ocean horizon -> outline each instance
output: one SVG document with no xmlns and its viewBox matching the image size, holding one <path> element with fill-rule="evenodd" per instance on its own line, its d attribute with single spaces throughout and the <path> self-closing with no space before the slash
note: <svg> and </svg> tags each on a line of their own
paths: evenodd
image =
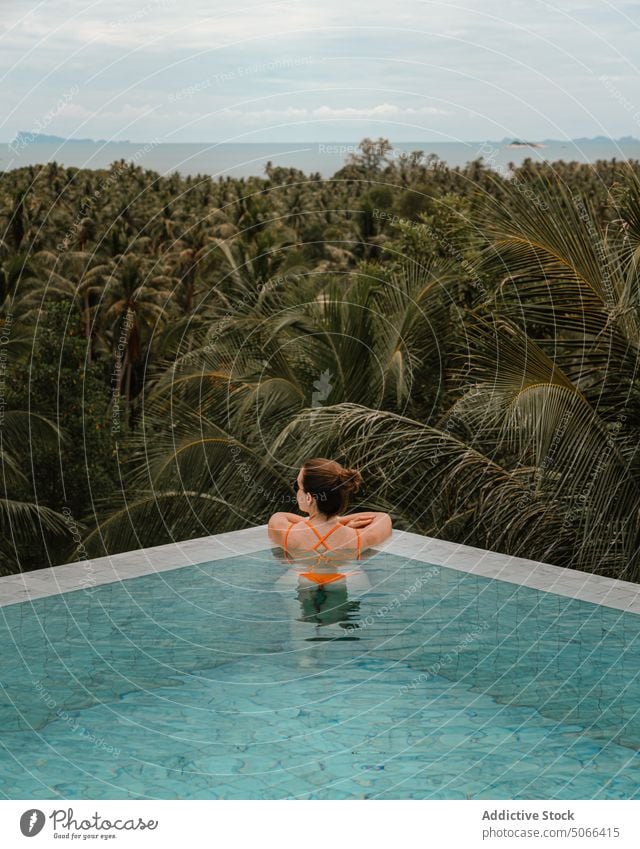
<svg viewBox="0 0 640 849">
<path fill-rule="evenodd" d="M 264 176 L 267 163 L 278 166 L 295 168 L 307 174 L 319 173 L 323 177 L 330 177 L 344 165 L 350 155 L 358 152 L 358 141 L 315 142 L 167 143 L 154 139 L 146 142 L 57 139 L 53 141 L 29 140 L 29 134 L 22 134 L 10 143 L 0 143 L 0 172 L 55 161 L 65 167 L 100 169 L 122 159 L 164 175 L 177 172 L 184 176 L 208 175 L 214 178 Z M 546 139 L 514 145 L 510 139 L 460 142 L 391 142 L 393 149 L 388 156 L 390 161 L 408 156 L 412 151 L 421 150 L 426 156 L 433 155 L 450 167 L 463 167 L 468 163 L 482 158 L 486 166 L 508 175 L 510 165 L 517 167 L 527 158 L 533 161 L 594 163 L 599 160 L 640 160 L 640 140 L 629 136 L 618 139 L 597 137 L 568 140 Z"/>
</svg>

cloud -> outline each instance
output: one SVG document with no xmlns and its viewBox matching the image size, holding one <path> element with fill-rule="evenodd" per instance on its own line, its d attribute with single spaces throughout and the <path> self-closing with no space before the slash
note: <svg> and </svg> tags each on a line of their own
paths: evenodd
<svg viewBox="0 0 640 849">
<path fill-rule="evenodd" d="M 384 103 L 369 107 L 357 107 L 353 106 L 338 108 L 325 105 L 314 108 L 296 107 L 290 107 L 283 109 L 271 109 L 248 111 L 233 109 L 223 109 L 217 116 L 252 124 L 260 124 L 274 122 L 309 120 L 381 119 L 398 120 L 413 118 L 417 118 L 428 115 L 447 115 L 452 113 L 448 110 L 444 110 L 434 107 L 402 107 L 387 103 Z"/>
<path fill-rule="evenodd" d="M 152 113 L 157 107 L 152 104 L 147 104 L 137 105 L 129 103 L 124 103 L 118 110 L 111 110 L 89 109 L 82 105 L 77 103 L 67 103 L 58 111 L 61 116 L 83 120 L 98 118 L 102 121 L 106 120 L 115 122 L 113 123 L 119 125 L 125 122 L 129 122 L 133 119 L 144 117 Z"/>
<path fill-rule="evenodd" d="M 15 2 L 4 25 L 6 35 L 23 45 L 36 36 L 52 36 L 49 47 L 54 39 L 60 44 L 72 44 L 130 48 L 140 52 L 185 49 L 206 49 L 254 40 L 276 39 L 290 32 L 310 32 L 322 26 L 326 18 L 323 4 L 288 2 L 261 2 L 257 0 L 238 0 L 232 3 L 220 0 L 140 0 L 136 5 L 127 0 L 99 0 L 87 6 L 84 0 L 63 0 L 55 4 L 41 3 L 39 7 L 28 9 L 31 3 Z"/>
<path fill-rule="evenodd" d="M 215 138 L 291 122 L 291 136 L 302 133 L 304 121 L 327 130 L 329 122 L 372 123 L 372 132 L 386 121 L 396 129 L 422 127 L 474 139 L 499 126 L 501 135 L 629 134 L 629 117 L 597 80 L 602 73 L 620 78 L 625 97 L 640 106 L 640 96 L 634 91 L 636 43 L 640 6 L 625 0 L 485 0 L 475 5 L 466 0 L 404 0 L 399 4 L 336 0 L 232 0 L 113 0 L 6 0 L 0 25 L 0 49 L 8 69 L 0 95 L 0 137 L 9 138 L 48 113 L 71 84 L 83 89 L 77 104 L 60 114 L 59 133 L 87 135 L 128 133 L 127 124 L 154 108 L 149 127 L 170 135 L 181 122 L 180 108 L 195 110 L 184 117 L 193 126 L 192 140 L 200 141 L 205 123 Z M 105 112 L 84 107 L 78 104 L 105 104 Z M 174 109 L 166 108 L 172 92 Z"/>
</svg>

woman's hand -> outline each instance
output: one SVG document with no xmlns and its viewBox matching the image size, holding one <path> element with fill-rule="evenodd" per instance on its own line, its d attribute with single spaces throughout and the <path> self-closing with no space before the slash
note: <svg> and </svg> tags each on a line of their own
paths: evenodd
<svg viewBox="0 0 640 849">
<path fill-rule="evenodd" d="M 356 528 L 360 529 L 366 527 L 371 524 L 378 514 L 374 513 L 360 513 L 349 516 L 340 517 L 339 522 L 347 527 Z"/>
<path fill-rule="evenodd" d="M 303 521 L 304 517 L 301 515 L 290 513 L 284 512 L 280 514 L 286 519 L 286 521 L 295 523 Z"/>
</svg>

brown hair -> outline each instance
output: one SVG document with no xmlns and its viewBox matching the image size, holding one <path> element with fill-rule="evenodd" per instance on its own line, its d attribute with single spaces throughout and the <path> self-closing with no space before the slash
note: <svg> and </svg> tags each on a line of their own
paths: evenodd
<svg viewBox="0 0 640 849">
<path fill-rule="evenodd" d="M 343 467 L 335 461 L 324 458 L 311 458 L 302 465 L 302 487 L 305 492 L 312 495 L 316 500 L 320 512 L 330 517 L 338 514 L 345 510 L 353 493 L 357 492 L 362 483 L 362 477 L 357 470 Z"/>
</svg>

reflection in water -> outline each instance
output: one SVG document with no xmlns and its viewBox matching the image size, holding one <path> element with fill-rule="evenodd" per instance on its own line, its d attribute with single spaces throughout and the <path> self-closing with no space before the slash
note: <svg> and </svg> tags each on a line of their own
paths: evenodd
<svg viewBox="0 0 640 849">
<path fill-rule="evenodd" d="M 353 598 L 353 594 L 361 594 L 371 587 L 365 572 L 360 567 L 360 562 L 368 558 L 362 555 L 361 561 L 356 560 L 355 551 L 306 552 L 284 551 L 274 549 L 274 557 L 290 566 L 289 571 L 276 582 L 281 589 L 287 588 L 293 591 L 288 596 L 291 613 L 296 622 L 305 623 L 304 633 L 294 626 L 295 636 L 307 642 L 358 640 L 360 600 Z M 315 625 L 315 631 L 310 632 L 308 625 Z"/>
<path fill-rule="evenodd" d="M 333 585 L 330 589 L 322 585 L 316 586 L 309 586 L 299 585 L 297 596 L 301 606 L 302 615 L 300 620 L 323 626 L 335 624 L 347 631 L 352 631 L 359 627 L 357 615 L 360 607 L 360 602 L 356 600 L 349 601 L 346 584 L 342 581 Z M 317 640 L 322 639 L 333 639 L 337 637 L 325 637 L 315 636 L 307 639 Z M 350 635 L 341 639 L 358 639 L 357 636 Z"/>
</svg>

